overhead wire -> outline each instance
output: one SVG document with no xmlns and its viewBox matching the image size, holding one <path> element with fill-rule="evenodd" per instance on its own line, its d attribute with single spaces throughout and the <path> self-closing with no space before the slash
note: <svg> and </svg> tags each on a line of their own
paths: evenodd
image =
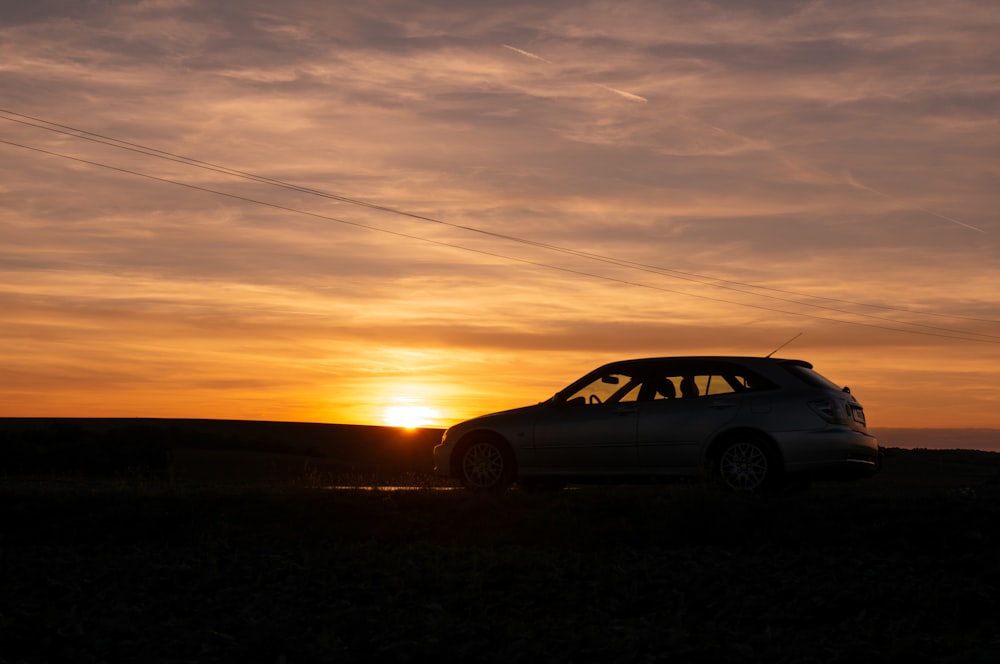
<svg viewBox="0 0 1000 664">
<path fill-rule="evenodd" d="M 617 258 L 447 221 L 372 202 L 319 190 L 173 153 L 0 108 L 0 112 L 33 121 L 27 122 L 7 117 L 0 118 L 121 149 L 283 188 L 428 222 L 482 235 L 627 268 L 631 268 L 709 287 L 738 292 L 742 294 L 855 316 L 901 324 L 897 319 L 771 295 L 754 291 L 764 291 L 854 306 L 922 316 L 957 319 L 1000 324 L 998 320 L 935 312 L 921 311 L 900 307 L 852 301 L 725 279 Z M 903 320 L 906 325 L 951 333 L 954 329 Z M 1000 339 L 1000 336 L 976 332 L 964 333 Z"/>
<path fill-rule="evenodd" d="M 833 322 L 838 322 L 894 331 L 955 339 L 1000 343 L 1000 336 L 906 321 L 743 290 L 732 285 L 790 293 L 804 298 L 813 296 L 673 270 L 583 251 L 441 220 L 382 205 L 318 190 L 186 157 L 5 110 L 0 108 L 0 112 L 51 125 L 60 129 L 55 129 L 1 116 L 0 118 L 102 144 L 258 182 L 412 218 L 560 253 L 683 280 L 763 298 L 906 326 L 901 328 L 830 317 L 723 299 L 551 264 L 469 247 L 281 205 L 201 186 L 161 177 L 1 139 L 2 143 L 66 159 L 247 202 L 416 240 L 502 259 L 618 283 L 733 305 Z M 894 310 L 905 313 L 970 319 L 981 322 L 998 322 L 992 320 L 915 311 L 826 298 L 818 298 L 848 304 Z"/>
<path fill-rule="evenodd" d="M 922 316 L 965 320 L 1000 324 L 999 320 L 953 314 L 917 310 L 895 306 L 862 302 L 805 293 L 733 280 L 612 257 L 439 219 L 389 206 L 299 185 L 285 181 L 240 170 L 119 139 L 1 108 L 0 112 L 33 121 L 31 122 L 0 116 L 2 119 L 162 159 L 341 202 L 449 227 L 460 230 L 619 266 L 637 269 L 703 285 L 815 308 L 879 319 L 879 317 L 861 312 L 849 311 L 798 300 L 794 300 L 741 289 L 751 289 L 855 306 Z M 919 323 L 906 322 L 910 325 L 923 326 Z M 900 322 L 889 318 L 880 318 L 892 322 Z M 925 326 L 931 329 L 950 329 Z"/>
</svg>

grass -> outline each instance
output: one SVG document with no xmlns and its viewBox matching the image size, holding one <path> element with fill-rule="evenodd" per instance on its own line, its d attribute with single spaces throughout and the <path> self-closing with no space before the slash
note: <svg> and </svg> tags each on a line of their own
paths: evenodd
<svg viewBox="0 0 1000 664">
<path fill-rule="evenodd" d="M 853 484 L 820 484 L 801 496 L 749 497 L 718 492 L 699 485 L 600 487 L 536 494 L 513 490 L 497 496 L 430 490 L 323 490 L 307 482 L 182 484 L 130 478 L 111 481 L 7 482 L 0 486 L 0 662 L 104 661 L 211 662 L 404 662 L 431 659 L 492 662 L 664 661 L 767 662 L 987 662 L 1000 660 L 995 606 L 1000 593 L 1000 503 L 994 458 L 900 451 L 883 476 Z"/>
<path fill-rule="evenodd" d="M 430 451 L 440 432 L 385 432 L 377 428 L 260 423 L 89 421 L 1 422 L 0 466 L 9 476 L 0 480 L 0 664 L 23 662 L 403 662 L 436 659 L 485 662 L 676 661 L 747 662 L 1000 662 L 1000 640 L 995 607 L 1000 594 L 1000 453 L 887 449 L 886 469 L 877 478 L 849 484 L 819 483 L 803 495 L 751 497 L 722 493 L 699 484 L 580 488 L 547 494 L 512 490 L 496 496 L 434 490 L 444 482 L 429 475 Z"/>
</svg>

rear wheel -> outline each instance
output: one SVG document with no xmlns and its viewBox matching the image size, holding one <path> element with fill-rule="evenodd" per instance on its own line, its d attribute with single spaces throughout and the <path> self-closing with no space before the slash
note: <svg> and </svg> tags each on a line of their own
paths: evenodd
<svg viewBox="0 0 1000 664">
<path fill-rule="evenodd" d="M 715 466 L 716 476 L 722 487 L 728 490 L 744 492 L 753 492 L 760 491 L 768 487 L 777 473 L 776 463 L 766 444 L 755 438 L 740 438 L 725 444 L 719 452 Z"/>
<path fill-rule="evenodd" d="M 467 489 L 480 491 L 501 490 L 510 485 L 513 480 L 514 462 L 512 454 L 505 444 L 490 438 L 477 438 L 464 445 L 459 460 L 460 480 Z"/>
</svg>

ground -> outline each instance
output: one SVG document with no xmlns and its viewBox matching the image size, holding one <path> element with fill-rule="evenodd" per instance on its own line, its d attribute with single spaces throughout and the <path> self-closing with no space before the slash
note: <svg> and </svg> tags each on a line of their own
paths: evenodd
<svg viewBox="0 0 1000 664">
<path fill-rule="evenodd" d="M 511 662 L 560 661 L 1000 662 L 995 606 L 1000 593 L 998 455 L 985 453 L 889 450 L 884 474 L 861 482 L 820 484 L 796 496 L 740 496 L 697 484 L 627 487 L 584 487 L 549 493 L 506 492 L 495 496 L 429 488 L 387 490 L 367 476 L 350 488 L 330 489 L 309 476 L 273 481 L 123 475 L 117 478 L 7 476 L 0 484 L 0 645 L 0 662 L 108 661 L 205 662 L 404 662 L 438 658 L 453 661 Z M 233 451 L 227 472 L 238 468 L 242 453 Z"/>
</svg>

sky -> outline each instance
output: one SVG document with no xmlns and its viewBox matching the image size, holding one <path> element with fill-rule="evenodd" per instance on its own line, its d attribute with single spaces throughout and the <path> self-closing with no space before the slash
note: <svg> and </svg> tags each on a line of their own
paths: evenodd
<svg viewBox="0 0 1000 664">
<path fill-rule="evenodd" d="M 695 354 L 766 355 L 800 358 L 857 395 L 872 427 L 1000 427 L 1000 5 L 991 0 L 852 2 L 589 2 L 327 1 L 40 0 L 3 5 L 0 18 L 0 417 L 179 417 L 444 426 L 477 414 L 539 402 L 601 363 L 623 358 Z"/>
</svg>

